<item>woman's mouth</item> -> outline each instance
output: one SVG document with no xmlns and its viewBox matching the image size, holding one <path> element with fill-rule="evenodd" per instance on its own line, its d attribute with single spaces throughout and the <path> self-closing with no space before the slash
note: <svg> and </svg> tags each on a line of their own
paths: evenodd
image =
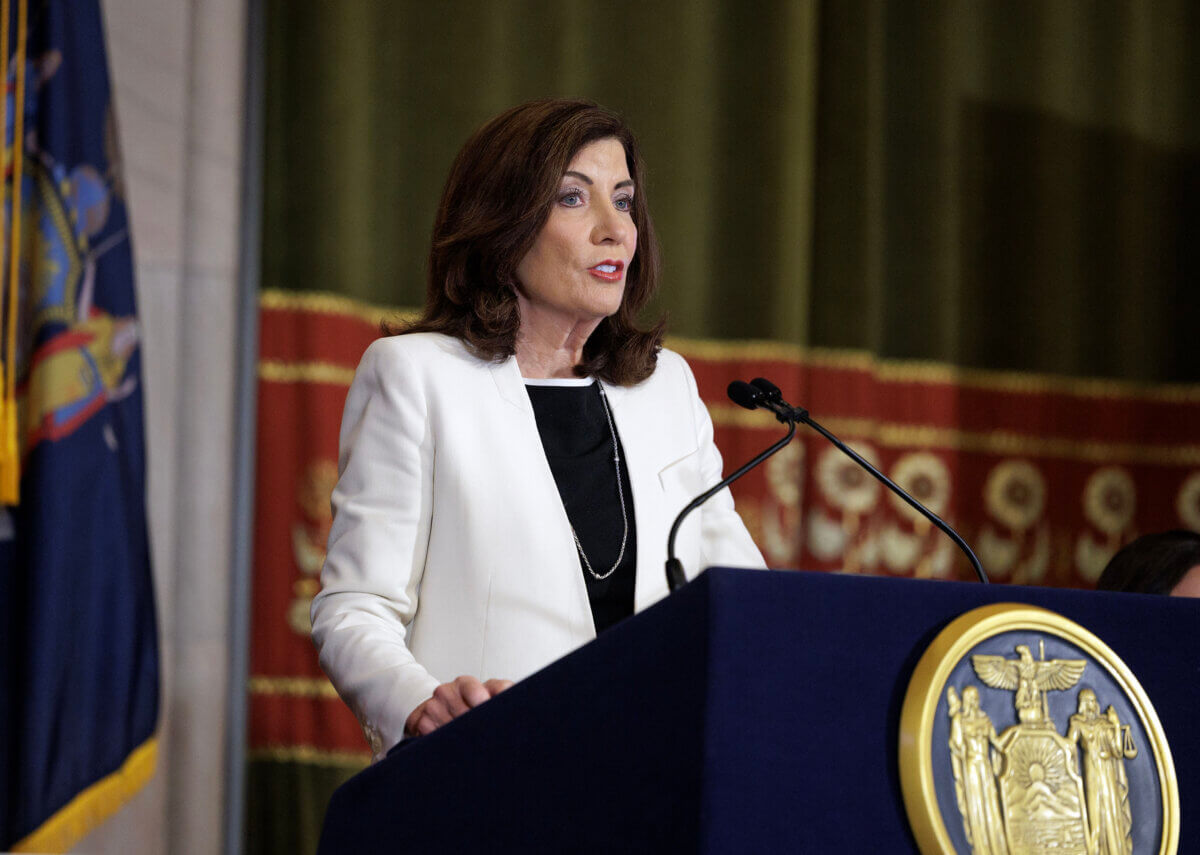
<svg viewBox="0 0 1200 855">
<path fill-rule="evenodd" d="M 588 269 L 589 273 L 597 278 L 610 282 L 618 282 L 623 278 L 624 262 L 619 260 L 606 260 Z"/>
</svg>

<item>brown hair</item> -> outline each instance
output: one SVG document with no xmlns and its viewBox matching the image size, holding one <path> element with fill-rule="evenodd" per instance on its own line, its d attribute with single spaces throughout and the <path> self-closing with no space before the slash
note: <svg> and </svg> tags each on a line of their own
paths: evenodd
<svg viewBox="0 0 1200 855">
<path fill-rule="evenodd" d="M 1121 548 L 1106 565 L 1097 583 L 1097 590 L 1132 592 L 1169 595 L 1193 566 L 1200 566 L 1200 534 L 1189 530 L 1173 530 L 1165 532 L 1143 535 Z"/>
<path fill-rule="evenodd" d="M 665 325 L 661 319 L 648 329 L 639 328 L 637 317 L 657 289 L 660 264 L 658 247 L 643 188 L 643 167 L 632 132 L 617 114 L 590 102 L 574 100 L 539 100 L 513 107 L 476 131 L 455 159 L 436 215 L 429 258 L 426 303 L 422 316 L 411 324 L 384 324 L 384 333 L 441 332 L 461 339 L 481 358 L 500 362 L 514 354 L 520 319 L 515 289 L 517 268 L 548 219 L 563 176 L 575 154 L 590 142 L 614 137 L 622 144 L 634 187 L 632 218 L 638 230 L 637 250 L 628 268 L 623 301 L 615 314 L 602 320 L 583 348 L 583 362 L 574 369 L 578 376 L 594 375 L 615 385 L 630 385 L 647 378 L 654 369 Z"/>
</svg>

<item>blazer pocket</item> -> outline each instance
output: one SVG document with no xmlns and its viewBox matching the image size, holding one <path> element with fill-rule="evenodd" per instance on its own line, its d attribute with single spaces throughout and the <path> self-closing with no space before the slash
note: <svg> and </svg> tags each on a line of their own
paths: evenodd
<svg viewBox="0 0 1200 855">
<path fill-rule="evenodd" d="M 667 465 L 659 471 L 659 480 L 664 491 L 668 493 L 677 493 L 687 496 L 689 500 L 699 494 L 712 485 L 702 483 L 702 478 L 700 470 L 700 449 L 698 448 Z"/>
</svg>

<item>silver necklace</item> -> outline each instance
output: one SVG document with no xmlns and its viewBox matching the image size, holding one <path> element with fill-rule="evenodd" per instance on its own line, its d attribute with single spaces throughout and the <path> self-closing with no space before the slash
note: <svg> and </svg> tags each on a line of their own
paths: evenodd
<svg viewBox="0 0 1200 855">
<path fill-rule="evenodd" d="M 593 569 L 572 524 L 571 529 L 573 538 L 586 570 L 593 578 L 599 581 L 606 579 L 613 574 L 622 561 L 626 547 L 629 529 L 629 525 L 621 477 L 619 445 L 613 421 L 607 400 L 603 385 L 597 380 L 598 387 L 610 431 L 613 447 L 613 459 L 616 475 L 617 486 L 623 522 L 623 532 L 620 549 L 616 560 L 610 569 L 601 575 Z"/>
</svg>

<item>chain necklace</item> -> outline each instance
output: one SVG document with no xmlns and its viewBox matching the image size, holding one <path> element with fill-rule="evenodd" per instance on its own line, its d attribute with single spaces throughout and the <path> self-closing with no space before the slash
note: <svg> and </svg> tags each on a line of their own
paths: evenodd
<svg viewBox="0 0 1200 855">
<path fill-rule="evenodd" d="M 605 580 L 613 574 L 622 561 L 626 547 L 629 529 L 629 524 L 621 476 L 619 445 L 617 436 L 603 385 L 597 380 L 597 384 L 610 431 L 613 448 L 613 459 L 616 475 L 616 479 L 623 523 L 623 533 L 619 553 L 612 567 L 602 574 L 596 572 L 593 568 L 572 525 L 571 529 L 573 538 L 586 570 L 597 581 Z"/>
</svg>

